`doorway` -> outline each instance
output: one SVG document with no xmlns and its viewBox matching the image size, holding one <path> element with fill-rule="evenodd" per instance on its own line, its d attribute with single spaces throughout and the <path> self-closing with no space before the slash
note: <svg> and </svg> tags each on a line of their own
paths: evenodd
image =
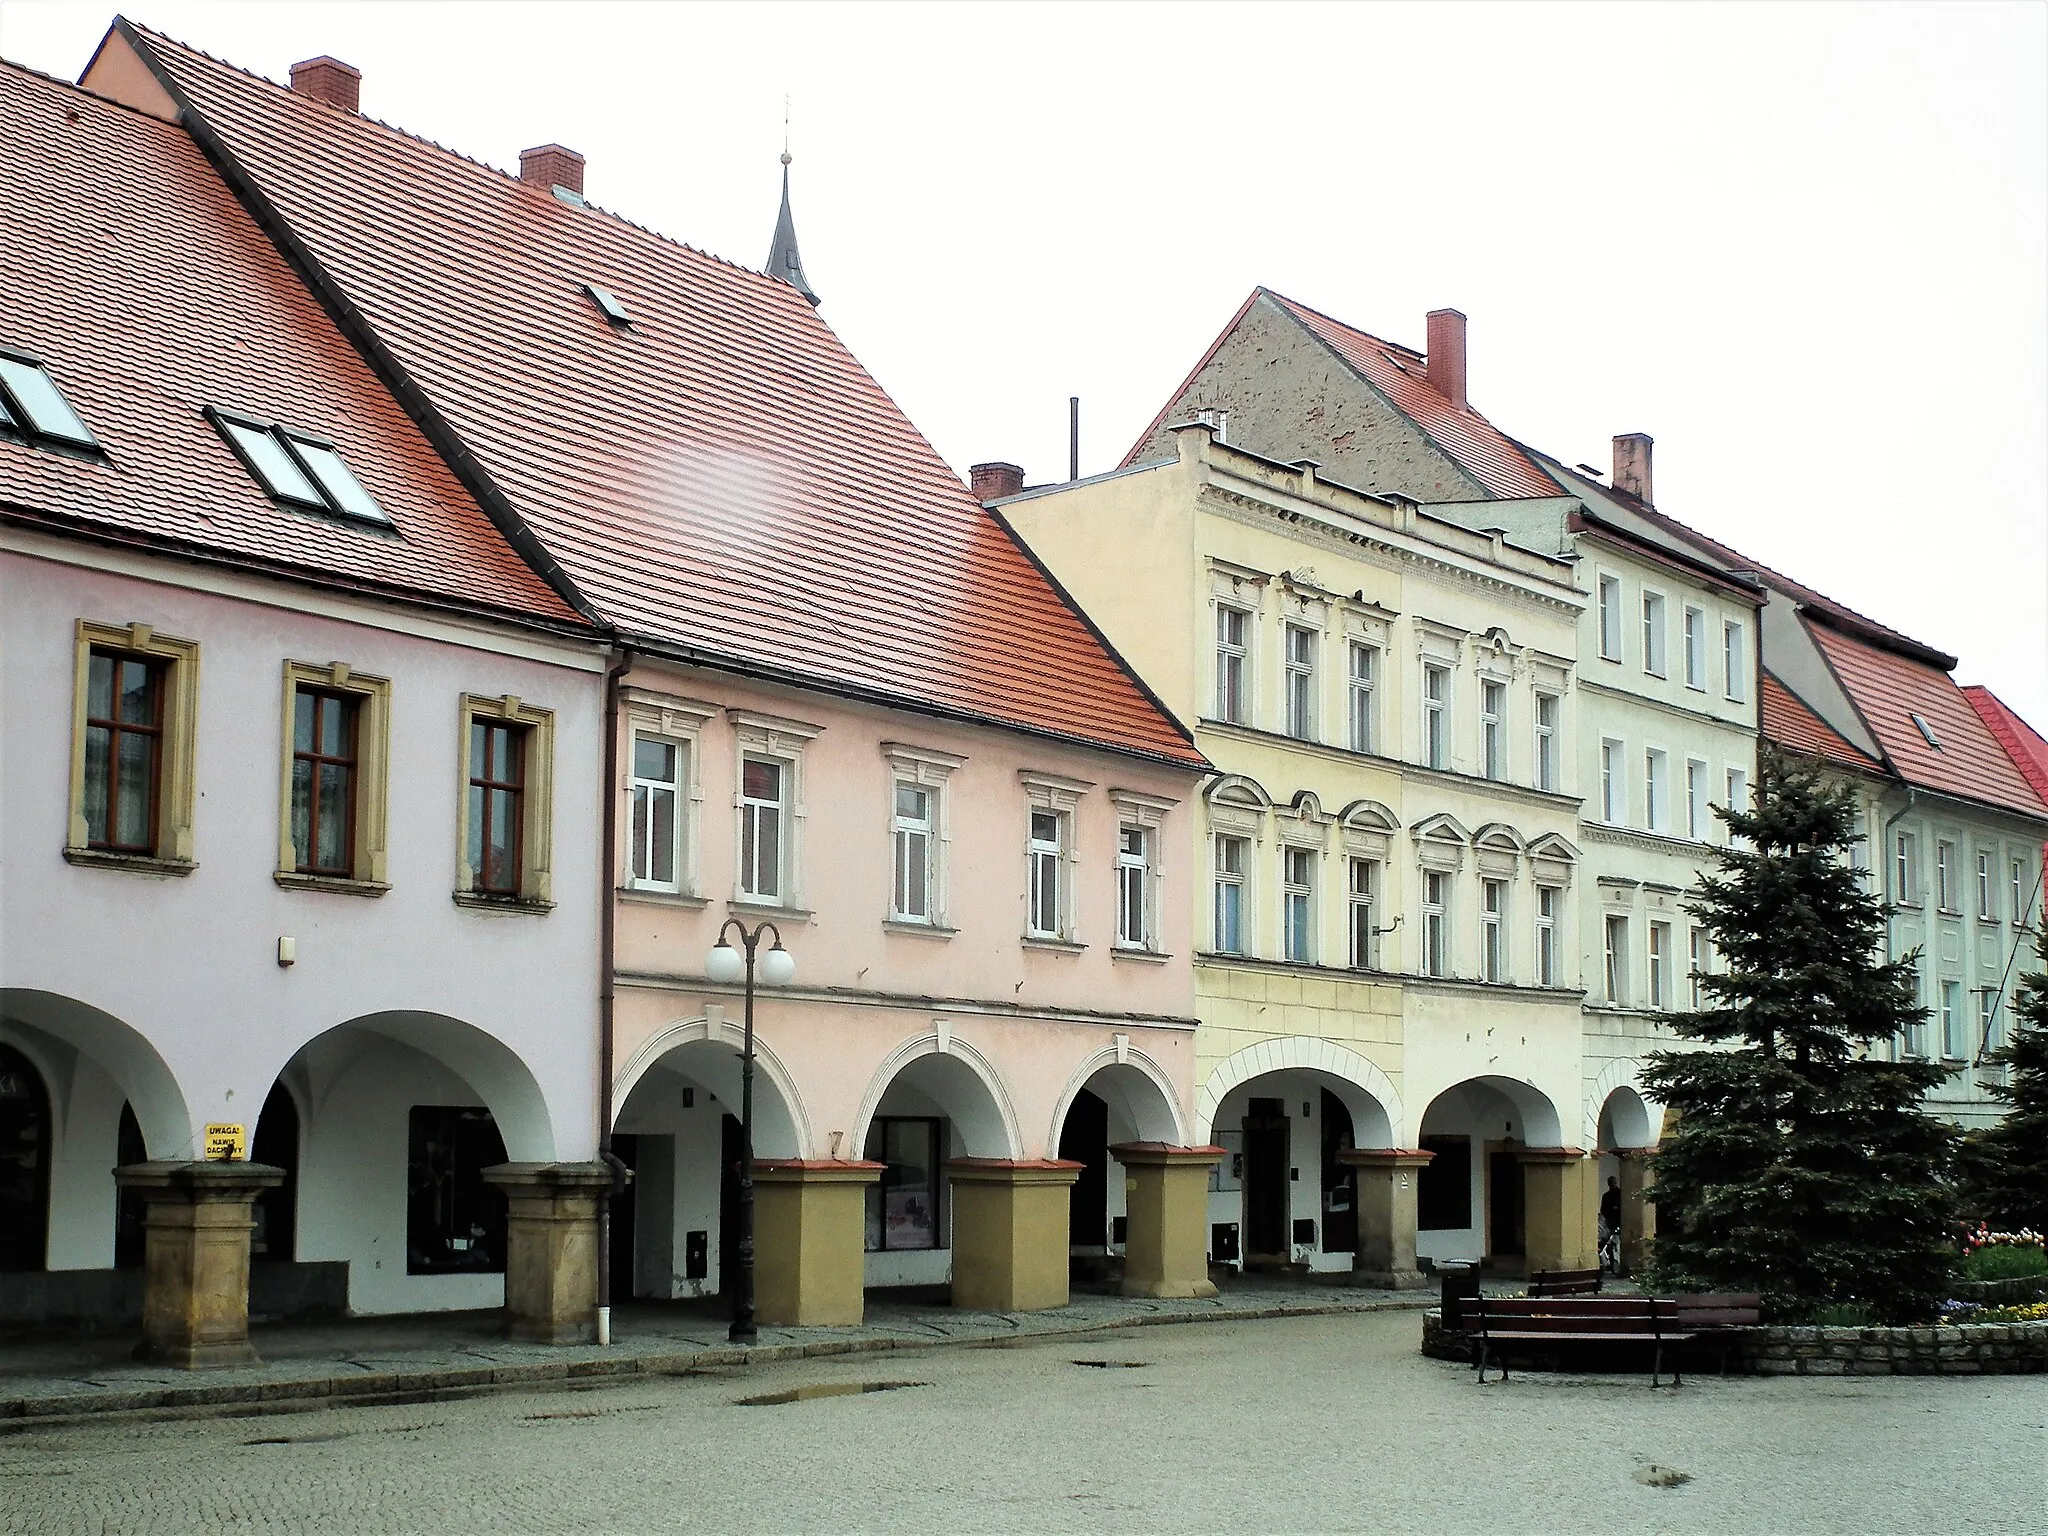
<svg viewBox="0 0 2048 1536">
<path fill-rule="evenodd" d="M 292 1262 L 295 1258 L 296 1185 L 300 1159 L 300 1119 L 294 1099 L 281 1082 L 274 1084 L 260 1112 L 251 1149 L 252 1162 L 280 1167 L 285 1173 L 283 1184 L 261 1191 L 254 1199 L 252 1215 L 255 1224 L 251 1234 L 251 1259 L 267 1262 Z"/>
<path fill-rule="evenodd" d="M 1244 1261 L 1247 1267 L 1281 1265 L 1289 1261 L 1290 1132 L 1283 1101 L 1276 1098 L 1251 1098 L 1243 1122 L 1244 1152 L 1243 1197 L 1245 1234 Z"/>
<path fill-rule="evenodd" d="M 721 1120 L 721 1174 L 719 1208 L 719 1293 L 729 1299 L 736 1296 L 739 1283 L 740 1210 L 740 1167 L 745 1155 L 745 1137 L 738 1117 L 727 1114 Z"/>
<path fill-rule="evenodd" d="M 1519 1259 L 1525 1254 L 1523 1168 L 1513 1146 L 1490 1148 L 1488 1166 L 1488 1233 L 1487 1258 Z"/>
<path fill-rule="evenodd" d="M 1355 1253 L 1358 1245 L 1358 1220 L 1356 1194 L 1357 1169 L 1339 1161 L 1339 1153 L 1352 1151 L 1356 1142 L 1351 1114 L 1338 1095 L 1325 1088 L 1321 1093 L 1322 1157 L 1322 1251 Z"/>
<path fill-rule="evenodd" d="M 51 1146 L 51 1121 L 48 1094 L 38 1071 L 25 1056 L 10 1047 L 0 1046 L 0 1272 L 40 1271 L 45 1267 L 49 1209 L 49 1166 Z"/>
<path fill-rule="evenodd" d="M 1070 1189 L 1069 1243 L 1070 1257 L 1101 1258 L 1108 1250 L 1108 1105 L 1104 1099 L 1084 1088 L 1075 1095 L 1061 1132 L 1058 1157 L 1084 1165 Z"/>
</svg>

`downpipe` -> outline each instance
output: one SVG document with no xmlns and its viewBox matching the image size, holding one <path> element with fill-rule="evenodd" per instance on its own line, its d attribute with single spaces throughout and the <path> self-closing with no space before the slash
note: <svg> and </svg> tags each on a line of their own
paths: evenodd
<svg viewBox="0 0 2048 1536">
<path fill-rule="evenodd" d="M 624 1188 L 631 1174 L 613 1148 L 615 1029 L 616 916 L 614 886 L 620 792 L 618 787 L 619 683 L 633 660 L 630 648 L 621 648 L 605 675 L 603 767 L 600 862 L 600 1059 L 598 1093 L 599 1132 L 598 1157 L 613 1173 L 612 1185 L 598 1191 L 596 1343 L 610 1346 L 612 1301 L 611 1222 L 613 1193 Z"/>
</svg>

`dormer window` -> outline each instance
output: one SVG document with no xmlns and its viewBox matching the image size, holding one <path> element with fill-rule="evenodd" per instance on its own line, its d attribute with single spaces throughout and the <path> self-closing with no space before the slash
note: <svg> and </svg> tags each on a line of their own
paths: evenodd
<svg viewBox="0 0 2048 1536">
<path fill-rule="evenodd" d="M 630 328 L 633 323 L 630 315 L 619 299 L 606 289 L 593 284 L 584 284 L 585 291 L 609 323 L 618 328 Z"/>
<path fill-rule="evenodd" d="M 0 346 L 0 432 L 35 442 L 93 451 L 102 449 L 98 440 L 69 403 L 40 360 L 31 354 Z"/>
<path fill-rule="evenodd" d="M 331 443 L 317 436 L 208 407 L 207 415 L 266 492 L 281 502 L 388 528 L 392 522 Z"/>
<path fill-rule="evenodd" d="M 1909 712 L 1909 717 L 1929 746 L 1936 750 L 1942 750 L 1942 745 L 1929 721 L 1922 715 L 1916 712 Z"/>
</svg>

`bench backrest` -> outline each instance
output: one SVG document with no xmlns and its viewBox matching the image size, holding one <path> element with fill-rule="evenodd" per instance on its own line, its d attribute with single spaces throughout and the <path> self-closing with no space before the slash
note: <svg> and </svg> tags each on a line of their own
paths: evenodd
<svg viewBox="0 0 2048 1536">
<path fill-rule="evenodd" d="M 1754 1293 L 1711 1293 L 1673 1296 L 1672 1300 L 1687 1327 L 1695 1328 L 1718 1327 L 1755 1327 L 1761 1323 L 1761 1295 Z"/>
<path fill-rule="evenodd" d="M 1539 1297 L 1598 1294 L 1602 1287 L 1602 1271 L 1598 1268 L 1571 1270 L 1535 1271 L 1529 1277 L 1528 1293 L 1532 1297 Z"/>
<path fill-rule="evenodd" d="M 1670 1332 L 1683 1325 L 1678 1307 L 1667 1298 L 1611 1297 L 1485 1298 L 1466 1303 L 1467 1324 L 1484 1332 L 1495 1328 L 1559 1333 Z"/>
</svg>

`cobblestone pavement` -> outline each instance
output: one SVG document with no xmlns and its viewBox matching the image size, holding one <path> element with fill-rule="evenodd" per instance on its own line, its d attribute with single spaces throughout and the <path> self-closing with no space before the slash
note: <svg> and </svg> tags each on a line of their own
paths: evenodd
<svg viewBox="0 0 2048 1536">
<path fill-rule="evenodd" d="M 1006 1347 L 928 1348 L 428 1403 L 151 1421 L 100 1419 L 0 1433 L 0 1530 L 45 1535 L 237 1531 L 391 1533 L 905 1530 L 1548 1532 L 2036 1532 L 2048 1450 L 2048 1378 L 1690 1379 L 1682 1389 L 1651 1391 L 1644 1376 L 1525 1375 L 1478 1387 L 1468 1369 L 1419 1357 L 1414 1313 L 1367 1313 L 1005 1340 Z M 738 1399 L 879 1381 L 919 1384 L 742 1407 Z"/>
</svg>

